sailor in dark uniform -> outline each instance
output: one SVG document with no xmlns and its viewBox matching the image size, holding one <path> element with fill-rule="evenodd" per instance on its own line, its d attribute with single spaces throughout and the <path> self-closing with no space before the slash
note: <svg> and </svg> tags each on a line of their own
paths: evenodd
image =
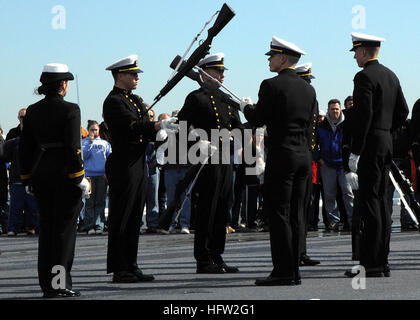
<svg viewBox="0 0 420 320">
<path fill-rule="evenodd" d="M 304 218 L 304 228 L 301 228 L 301 237 L 300 244 L 301 248 L 300 259 L 300 266 L 312 266 L 320 264 L 320 261 L 313 259 L 307 255 L 307 250 L 306 241 L 310 215 L 312 211 L 311 201 L 312 193 L 312 187 L 313 183 L 312 174 L 309 174 L 307 182 L 307 189 L 305 197 L 305 202 L 306 204 Z M 296 66 L 295 70 L 298 75 L 308 83 L 311 84 L 312 79 L 316 79 L 315 78 L 312 73 L 312 62 L 307 63 Z M 318 125 L 318 118 L 319 112 L 318 107 L 318 103 L 317 101 L 316 114 L 317 112 L 317 117 L 313 119 L 312 133 L 311 140 L 311 146 L 310 151 L 313 152 L 316 143 L 315 140 L 316 129 Z M 313 158 L 311 155 L 311 161 L 310 165 L 312 169 Z"/>
<path fill-rule="evenodd" d="M 147 179 L 145 152 L 149 141 L 155 141 L 156 133 L 161 129 L 177 129 L 176 118 L 167 119 L 157 122 L 149 121 L 148 111 L 142 98 L 132 93 L 132 90 L 137 88 L 139 78 L 138 73 L 142 72 L 139 68 L 137 55 L 131 55 L 116 62 L 106 69 L 111 71 L 115 82 L 114 87 L 105 100 L 103 106 L 103 114 L 104 120 L 108 127 L 113 152 L 108 158 L 106 164 L 106 174 L 109 184 L 109 211 L 107 273 L 113 273 L 113 282 L 122 283 L 129 283 L 143 281 L 151 281 L 155 278 L 151 275 L 143 274 L 138 266 L 137 259 L 140 228 L 146 195 Z"/>
<path fill-rule="evenodd" d="M 256 280 L 256 285 L 266 286 L 273 285 L 297 285 L 301 283 L 301 278 L 299 270 L 300 255 L 301 229 L 304 225 L 305 202 L 301 200 L 305 197 L 308 177 L 311 173 L 310 163 L 311 159 L 310 152 L 314 121 L 317 117 L 317 107 L 315 89 L 295 73 L 294 67 L 304 52 L 295 45 L 274 36 L 271 43 L 271 50 L 266 54 L 270 56 L 270 71 L 279 73 L 276 77 L 263 81 L 260 87 L 258 103 L 254 106 L 249 98 L 244 98 L 240 106 L 247 120 L 257 127 L 266 125 L 268 134 L 265 143 L 268 150 L 264 180 L 264 208 L 269 215 L 271 251 L 274 268 L 270 275 L 266 278 Z"/>
<path fill-rule="evenodd" d="M 75 79 L 65 64 L 46 64 L 43 70 L 40 80 L 42 84 L 38 89 L 38 93 L 45 95 L 44 99 L 28 107 L 23 123 L 23 129 L 21 135 L 19 154 L 21 165 L 21 176 L 23 184 L 27 186 L 27 190 L 35 194 L 40 213 L 39 233 L 38 273 L 40 286 L 46 298 L 79 296 L 80 292 L 72 290 L 72 281 L 70 273 L 74 257 L 77 221 L 82 205 L 82 196 L 88 197 L 89 182 L 84 177 L 84 164 L 81 157 L 80 108 L 75 104 L 63 101 L 69 87 L 69 80 Z M 56 273 L 65 272 L 65 284 L 53 282 Z"/>
<path fill-rule="evenodd" d="M 362 232 L 360 242 L 360 263 L 365 269 L 366 277 L 377 277 L 390 276 L 388 261 L 389 247 L 391 231 L 391 218 L 387 203 L 387 188 L 392 157 L 392 140 L 391 131 L 401 127 L 406 119 L 409 112 L 398 78 L 393 72 L 378 62 L 378 56 L 381 42 L 385 39 L 374 36 L 358 33 L 352 33 L 354 57 L 359 67 L 364 68 L 354 77 L 354 90 L 353 94 L 354 106 L 351 152 L 349 158 L 349 169 L 358 174 L 360 199 L 359 206 L 362 224 Z M 347 270 L 344 275 L 352 277 L 358 274 Z"/>
<path fill-rule="evenodd" d="M 352 140 L 353 138 L 352 133 L 354 126 L 353 122 L 358 120 L 354 118 L 353 97 L 349 95 L 345 100 L 346 109 L 342 110 L 342 111 L 345 116 L 345 120 L 343 124 L 342 157 L 345 175 L 352 189 L 354 197 L 351 229 L 352 237 L 352 260 L 356 261 L 360 260 L 359 254 L 360 250 L 361 221 L 359 210 L 359 202 L 360 194 L 359 196 L 358 178 L 357 174 L 349 169 L 349 158 L 351 151 Z"/>
<path fill-rule="evenodd" d="M 412 115 L 409 128 L 411 150 L 413 154 L 415 165 L 418 169 L 420 166 L 420 99 L 418 99 L 415 103 L 412 109 Z"/>
<path fill-rule="evenodd" d="M 217 146 L 218 150 L 212 157 L 219 157 L 219 162 L 215 164 L 211 158 L 201 172 L 195 185 L 195 189 L 199 195 L 197 214 L 195 221 L 196 226 L 194 238 L 194 256 L 197 262 L 197 273 L 228 273 L 239 272 L 238 268 L 226 265 L 222 257 L 225 248 L 226 232 L 226 224 L 229 213 L 229 205 L 232 189 L 232 162 L 219 164 L 224 159 L 222 145 L 227 144 L 228 152 L 230 143 L 220 136 Z M 225 94 L 218 89 L 218 85 L 206 75 L 202 75 L 205 84 L 201 88 L 190 93 L 186 98 L 184 105 L 178 114 L 179 121 L 187 121 L 187 126 L 192 126 L 196 129 L 203 129 L 210 140 L 212 130 L 231 130 L 242 127 L 238 112 L 227 100 Z M 224 79 L 224 53 L 219 53 L 207 57 L 199 62 L 198 66 L 211 76 L 222 83 Z"/>
</svg>

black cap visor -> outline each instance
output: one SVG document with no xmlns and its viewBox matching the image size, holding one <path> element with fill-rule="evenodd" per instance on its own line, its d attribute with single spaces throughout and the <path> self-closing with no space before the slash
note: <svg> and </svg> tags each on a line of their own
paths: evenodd
<svg viewBox="0 0 420 320">
<path fill-rule="evenodd" d="M 61 81 L 66 80 L 64 81 L 74 80 L 74 78 L 73 74 L 69 72 L 65 73 L 56 73 L 44 72 L 41 74 L 40 81 L 43 84 L 47 84 L 59 81 Z"/>
</svg>

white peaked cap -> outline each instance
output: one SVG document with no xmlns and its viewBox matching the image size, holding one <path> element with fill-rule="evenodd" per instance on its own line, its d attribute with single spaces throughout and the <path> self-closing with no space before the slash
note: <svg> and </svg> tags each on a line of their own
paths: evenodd
<svg viewBox="0 0 420 320">
<path fill-rule="evenodd" d="M 302 64 L 301 64 L 295 67 L 295 71 L 298 73 L 308 72 L 312 67 L 312 63 L 310 62 Z"/>
<path fill-rule="evenodd" d="M 315 78 L 312 74 L 312 63 L 310 62 L 302 64 L 301 64 L 295 67 L 295 71 L 299 76 L 304 77 L 308 77 L 311 79 L 315 79 Z"/>
<path fill-rule="evenodd" d="M 40 81 L 43 84 L 47 84 L 58 81 L 65 80 L 74 80 L 74 78 L 73 74 L 69 72 L 69 68 L 66 64 L 58 63 L 49 63 L 44 66 L 41 74 Z"/>
<path fill-rule="evenodd" d="M 56 63 L 50 63 L 45 65 L 42 72 L 53 73 L 65 73 L 69 72 L 69 69 L 67 65 L 66 64 Z"/>
<path fill-rule="evenodd" d="M 385 41 L 385 39 L 380 37 L 375 36 L 361 33 L 353 32 L 351 35 L 353 44 L 353 48 L 349 51 L 353 51 L 358 47 L 379 47 L 381 43 Z"/>
<path fill-rule="evenodd" d="M 138 55 L 134 54 L 130 55 L 117 61 L 112 64 L 105 69 L 108 70 L 114 70 L 120 72 L 126 72 L 137 73 L 144 72 L 138 68 Z"/>
<path fill-rule="evenodd" d="M 361 33 L 353 32 L 352 34 L 351 32 L 352 40 L 353 41 L 370 41 L 379 42 L 383 42 L 386 40 L 383 38 L 371 35 Z"/>
<path fill-rule="evenodd" d="M 270 46 L 270 51 L 266 53 L 266 55 L 270 55 L 278 53 L 291 55 L 299 57 L 302 55 L 306 55 L 306 53 L 294 44 L 283 39 L 281 39 L 273 35 L 272 40 Z"/>
<path fill-rule="evenodd" d="M 201 60 L 200 61 L 197 65 L 198 66 L 204 68 L 216 68 L 220 69 L 227 70 L 224 66 L 224 53 L 219 52 L 209 56 Z"/>
</svg>

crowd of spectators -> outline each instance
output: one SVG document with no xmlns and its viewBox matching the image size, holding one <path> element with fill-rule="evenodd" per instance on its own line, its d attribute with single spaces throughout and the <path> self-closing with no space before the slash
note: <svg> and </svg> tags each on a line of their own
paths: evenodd
<svg viewBox="0 0 420 320">
<path fill-rule="evenodd" d="M 325 231 L 334 232 L 351 230 L 354 202 L 354 195 L 345 175 L 349 170 L 343 158 L 343 127 L 347 110 L 353 106 L 353 100 L 350 96 L 345 99 L 343 111 L 339 99 L 331 99 L 328 103 L 327 112 L 320 109 L 312 165 L 313 172 L 311 200 L 308 215 L 308 231 L 317 231 L 321 220 L 319 216 L 320 210 Z M 39 216 L 36 201 L 33 195 L 26 192 L 20 180 L 18 152 L 19 138 L 26 109 L 20 109 L 18 113 L 19 124 L 5 135 L 0 127 L 0 234 L 14 236 L 21 232 L 32 236 L 38 233 Z M 232 142 L 233 184 L 232 197 L 229 205 L 230 214 L 227 220 L 226 232 L 259 232 L 268 231 L 269 223 L 263 209 L 263 194 L 265 161 L 264 138 L 264 128 L 253 128 L 246 122 L 243 127 L 252 130 L 253 135 L 249 143 L 256 159 L 255 172 L 251 175 L 247 170 L 250 166 L 242 162 L 242 150 L 234 150 Z M 191 167 L 188 163 L 182 165 L 162 163 L 157 159 L 156 154 L 159 144 L 151 141 L 146 150 L 147 158 L 148 188 L 142 233 L 172 233 L 189 234 L 194 228 L 194 217 L 196 213 L 197 195 L 192 192 L 186 196 L 186 190 L 182 193 L 183 201 L 182 211 L 173 213 L 168 231 L 159 228 L 159 218 L 174 199 L 176 186 L 187 174 Z M 86 200 L 79 218 L 78 231 L 89 235 L 100 234 L 107 230 L 107 207 L 108 187 L 105 172 L 106 160 L 112 151 L 106 123 L 89 120 L 86 127 L 81 129 L 83 158 L 85 163 L 85 174 L 91 184 L 90 197 Z M 394 160 L 404 173 L 413 183 L 418 201 L 420 196 L 417 190 L 417 171 L 414 165 L 412 153 L 409 151 L 408 138 L 409 119 L 404 127 L 393 133 L 394 145 Z M 401 205 L 401 230 L 414 230 L 414 225 L 403 205 Z M 392 213 L 395 187 L 390 183 L 388 190 L 389 205 Z M 158 121 L 178 114 L 176 109 L 171 115 L 163 113 L 158 116 Z M 149 110 L 150 121 L 155 121 L 155 110 Z"/>
</svg>

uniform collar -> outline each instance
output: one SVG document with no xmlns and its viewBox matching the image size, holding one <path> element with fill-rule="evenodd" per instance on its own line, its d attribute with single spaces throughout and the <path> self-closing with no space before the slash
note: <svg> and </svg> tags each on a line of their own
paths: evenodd
<svg viewBox="0 0 420 320">
<path fill-rule="evenodd" d="M 49 94 L 45 97 L 48 98 L 57 98 L 63 100 L 64 100 L 64 95 L 63 97 L 60 93 L 56 92 L 57 93 Z"/>
<path fill-rule="evenodd" d="M 114 86 L 113 89 L 114 92 L 117 93 L 128 95 L 132 93 L 131 90 L 128 90 L 124 89 Z"/>
<path fill-rule="evenodd" d="M 282 73 L 289 74 L 296 74 L 296 72 L 294 68 L 288 67 L 290 68 L 286 68 L 280 71 L 278 74 L 284 74 Z"/>
<path fill-rule="evenodd" d="M 380 64 L 379 63 L 378 59 L 371 59 L 369 60 L 365 63 L 364 68 L 365 68 L 370 65 L 376 64 Z"/>
<path fill-rule="evenodd" d="M 219 88 L 209 85 L 203 85 L 201 88 L 205 93 L 213 95 L 220 95 L 220 91 Z"/>
</svg>

